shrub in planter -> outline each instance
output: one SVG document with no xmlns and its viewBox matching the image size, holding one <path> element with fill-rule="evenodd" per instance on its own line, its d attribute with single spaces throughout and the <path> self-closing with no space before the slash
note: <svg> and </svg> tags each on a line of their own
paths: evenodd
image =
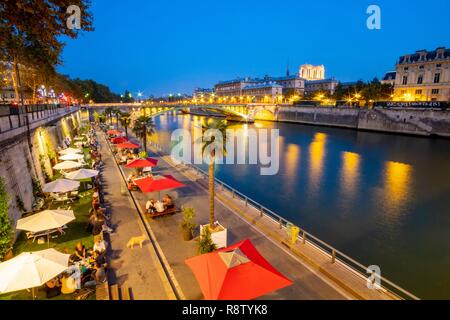
<svg viewBox="0 0 450 320">
<path fill-rule="evenodd" d="M 189 241 L 193 239 L 193 233 L 196 226 L 193 222 L 193 220 L 195 217 L 195 212 L 193 208 L 184 207 L 182 208 L 183 220 L 180 226 L 181 226 L 184 241 Z"/>
<path fill-rule="evenodd" d="M 200 237 L 199 242 L 199 246 L 198 250 L 199 254 L 204 254 L 212 252 L 216 250 L 217 248 L 211 238 L 211 234 L 209 228 L 204 228 Z"/>
</svg>

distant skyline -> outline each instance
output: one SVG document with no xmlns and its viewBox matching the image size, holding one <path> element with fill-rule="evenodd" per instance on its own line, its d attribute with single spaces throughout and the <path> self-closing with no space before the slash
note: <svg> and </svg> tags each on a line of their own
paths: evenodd
<svg viewBox="0 0 450 320">
<path fill-rule="evenodd" d="M 85 79 L 91 79 L 109 86 L 114 92 L 121 93 L 127 89 L 134 93 L 143 92 L 144 96 L 183 93 L 191 93 L 195 87 L 211 87 L 219 81 L 248 76 L 261 77 L 267 74 L 275 76 L 284 75 L 289 61 L 291 74 L 298 72 L 298 67 L 305 63 L 325 65 L 327 78 L 332 77 L 342 81 L 370 80 L 375 77 L 381 78 L 385 72 L 394 70 L 396 61 L 400 56 L 421 49 L 433 50 L 441 46 L 450 47 L 450 0 L 418 1 L 379 0 L 301 1 L 230 0 L 225 2 L 201 1 L 152 1 L 144 0 L 116 1 L 97 0 L 92 3 L 95 31 L 85 34 L 76 40 L 68 40 L 63 53 L 63 65 L 58 69 L 62 73 Z M 374 3 L 381 8 L 381 30 L 369 30 L 366 26 L 366 8 Z"/>
</svg>

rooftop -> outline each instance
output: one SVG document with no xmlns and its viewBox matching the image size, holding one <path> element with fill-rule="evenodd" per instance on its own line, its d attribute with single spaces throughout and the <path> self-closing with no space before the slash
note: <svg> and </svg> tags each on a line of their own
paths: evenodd
<svg viewBox="0 0 450 320">
<path fill-rule="evenodd" d="M 403 56 L 401 56 L 399 60 L 399 64 L 406 63 L 425 62 L 435 60 L 443 60 L 450 59 L 450 49 L 446 49 L 445 47 L 440 47 L 435 50 L 431 51 L 421 50 L 416 51 L 416 53 L 412 54 L 407 54 Z M 438 53 L 442 53 L 442 56 L 438 56 Z M 409 56 L 409 60 L 407 59 Z"/>
</svg>

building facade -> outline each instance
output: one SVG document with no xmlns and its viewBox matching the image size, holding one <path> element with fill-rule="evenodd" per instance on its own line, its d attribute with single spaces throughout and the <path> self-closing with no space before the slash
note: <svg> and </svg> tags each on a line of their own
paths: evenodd
<svg viewBox="0 0 450 320">
<path fill-rule="evenodd" d="M 315 66 L 310 64 L 305 64 L 301 66 L 300 65 L 299 73 L 299 77 L 300 77 L 306 80 L 324 80 L 325 78 L 325 69 L 324 65 Z"/>
<path fill-rule="evenodd" d="M 336 88 L 339 83 L 340 82 L 333 78 L 328 79 L 305 81 L 305 94 L 312 94 L 316 92 L 323 91 L 330 92 L 328 93 L 333 94 L 335 92 Z"/>
<path fill-rule="evenodd" d="M 413 54 L 408 54 L 401 57 L 396 66 L 396 76 L 395 83 L 394 100 L 399 101 L 450 101 L 450 50 L 444 47 L 440 47 L 433 51 L 420 50 Z"/>
<path fill-rule="evenodd" d="M 396 71 L 389 71 L 391 72 L 387 72 L 383 78 L 382 77 L 381 84 L 388 84 L 394 86 L 395 86 L 396 75 Z"/>
<path fill-rule="evenodd" d="M 245 96 L 252 97 L 253 102 L 270 103 L 281 103 L 283 98 L 283 87 L 275 82 L 267 82 L 265 83 L 260 83 L 246 86 L 243 90 L 243 95 Z"/>
<path fill-rule="evenodd" d="M 205 88 L 196 88 L 193 93 L 193 98 L 196 99 L 209 98 L 214 94 L 214 90 L 213 89 Z"/>
</svg>

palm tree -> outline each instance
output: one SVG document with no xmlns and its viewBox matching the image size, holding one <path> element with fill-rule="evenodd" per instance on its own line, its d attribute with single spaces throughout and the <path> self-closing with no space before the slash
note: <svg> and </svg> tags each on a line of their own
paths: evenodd
<svg viewBox="0 0 450 320">
<path fill-rule="evenodd" d="M 143 141 L 144 149 L 147 153 L 147 135 L 152 136 L 155 132 L 155 125 L 153 121 L 153 118 L 146 116 L 141 116 L 135 120 L 132 130 L 136 135 L 139 138 Z"/>
<path fill-rule="evenodd" d="M 213 229 L 215 220 L 215 206 L 214 202 L 215 198 L 215 166 L 216 150 L 215 148 L 211 148 L 209 156 L 210 158 L 208 169 L 209 187 L 209 211 L 210 213 L 209 218 L 210 228 Z M 208 130 L 216 130 L 221 133 L 223 138 L 222 145 L 223 151 L 225 155 L 226 151 L 226 135 L 227 121 L 211 118 L 207 122 L 207 123 L 202 125 L 202 129 L 204 133 Z M 215 138 L 214 136 L 208 141 L 202 141 L 202 154 L 204 154 L 206 149 L 214 143 L 215 143 Z"/>
<path fill-rule="evenodd" d="M 115 108 L 109 107 L 107 108 L 106 108 L 104 112 L 105 116 L 109 117 L 110 123 L 111 126 L 112 124 L 112 117 L 114 109 Z"/>
<path fill-rule="evenodd" d="M 132 121 L 130 114 L 126 112 L 122 112 L 120 113 L 120 117 L 119 119 L 120 123 L 125 130 L 126 136 L 128 139 L 128 128 L 129 128 Z"/>
<path fill-rule="evenodd" d="M 119 117 L 121 114 L 121 112 L 119 108 L 113 108 L 112 111 L 112 116 L 113 114 L 116 118 L 116 128 L 118 131 L 119 123 Z"/>
</svg>

